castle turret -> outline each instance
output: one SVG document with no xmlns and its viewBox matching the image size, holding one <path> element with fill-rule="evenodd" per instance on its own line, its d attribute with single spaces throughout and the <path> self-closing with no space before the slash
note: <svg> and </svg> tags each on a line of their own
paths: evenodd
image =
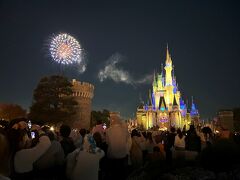
<svg viewBox="0 0 240 180">
<path fill-rule="evenodd" d="M 161 70 L 162 80 L 163 88 L 165 86 L 165 82 L 164 71 L 163 64 L 161 64 Z"/>
<path fill-rule="evenodd" d="M 193 123 L 196 127 L 199 123 L 199 115 L 198 110 L 197 110 L 195 105 L 193 101 L 193 95 L 192 97 L 192 104 L 190 113 L 191 117 L 192 125 Z"/>
<path fill-rule="evenodd" d="M 193 101 L 193 95 L 192 98 L 192 104 L 190 113 L 192 117 L 194 116 L 198 116 L 198 110 L 197 110 L 195 105 Z"/>
<path fill-rule="evenodd" d="M 156 107 L 155 102 L 155 98 L 154 93 L 153 91 L 151 96 L 152 100 L 153 109 L 154 111 Z"/>
<path fill-rule="evenodd" d="M 152 103 L 151 90 L 149 88 L 149 100 L 148 105 L 152 107 L 153 103 Z"/>
<path fill-rule="evenodd" d="M 187 112 L 186 104 L 185 103 L 183 99 L 181 97 L 180 99 L 180 103 L 179 101 L 180 106 L 181 107 L 179 107 L 182 113 L 182 116 L 185 117 Z"/>
<path fill-rule="evenodd" d="M 165 69 L 166 74 L 165 77 L 165 87 L 166 91 L 165 98 L 167 105 L 167 106 L 171 111 L 172 106 L 173 98 L 174 93 L 173 92 L 174 88 L 172 80 L 173 79 L 172 76 L 172 62 L 169 52 L 168 48 L 167 46 L 166 59 L 165 64 L 166 62 Z"/>
<path fill-rule="evenodd" d="M 159 92 L 161 90 L 163 90 L 163 85 L 162 78 L 162 74 L 160 74 L 159 73 L 157 83 Z"/>
<path fill-rule="evenodd" d="M 165 82 L 166 86 L 171 85 L 172 85 L 172 62 L 171 57 L 169 53 L 168 46 L 167 48 L 166 57 L 165 66 L 166 76 L 165 74 L 166 84 Z"/>
<path fill-rule="evenodd" d="M 154 72 L 153 81 L 153 92 L 155 93 L 157 90 L 157 83 L 155 74 L 155 70 Z"/>
<path fill-rule="evenodd" d="M 94 87 L 92 84 L 85 82 L 80 82 L 74 79 L 72 81 L 72 85 L 73 95 L 74 99 L 78 102 L 78 107 L 77 112 L 74 119 L 73 126 L 73 127 L 78 128 L 84 128 L 89 129 L 90 127 L 91 109 L 92 99 L 94 95 Z"/>
</svg>

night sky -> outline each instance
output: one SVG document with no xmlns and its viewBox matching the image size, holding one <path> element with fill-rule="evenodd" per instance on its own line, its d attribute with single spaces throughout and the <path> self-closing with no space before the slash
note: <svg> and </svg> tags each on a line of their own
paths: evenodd
<svg viewBox="0 0 240 180">
<path fill-rule="evenodd" d="M 151 82 L 140 81 L 153 74 L 154 70 L 160 72 L 161 64 L 165 62 L 166 48 L 167 42 L 172 57 L 178 84 L 184 98 L 191 100 L 192 95 L 202 118 L 213 117 L 219 108 L 231 108 L 240 106 L 240 78 L 239 74 L 240 58 L 240 7 L 238 1 L 183 0 L 167 1 L 121 1 L 117 2 L 95 1 L 89 1 L 85 2 L 69 0 L 68 1 L 58 0 L 47 1 L 43 0 L 35 1 L 18 1 L 14 2 L 0 1 L 0 81 L 1 85 L 0 92 L 0 103 L 17 103 L 28 109 L 31 104 L 33 91 L 41 78 L 46 75 L 59 74 L 61 69 L 60 65 L 52 61 L 48 49 L 48 44 L 52 35 L 62 32 L 68 33 L 75 37 L 83 47 L 85 55 L 84 61 L 88 64 L 85 73 L 79 73 L 79 67 L 71 66 L 64 68 L 64 74 L 70 78 L 74 78 L 83 81 L 92 82 L 95 86 L 95 96 L 93 100 L 93 109 L 98 110 L 105 108 L 114 111 L 120 111 L 123 117 L 133 117 L 141 98 L 146 101 L 148 96 L 148 91 L 151 87 Z M 125 79 L 109 76 L 105 79 L 99 79 L 99 72 L 112 65 L 112 70 L 117 72 L 115 76 L 124 75 Z M 117 64 L 112 63 L 117 60 Z"/>
</svg>

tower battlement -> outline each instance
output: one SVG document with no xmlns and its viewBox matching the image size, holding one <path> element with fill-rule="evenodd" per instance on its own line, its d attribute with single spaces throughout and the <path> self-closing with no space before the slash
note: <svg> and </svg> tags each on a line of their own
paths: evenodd
<svg viewBox="0 0 240 180">
<path fill-rule="evenodd" d="M 73 92 L 73 96 L 75 97 L 79 97 L 88 98 L 92 99 L 94 95 L 94 85 L 91 84 L 87 82 L 82 82 L 78 81 L 75 79 L 73 79 L 72 82 L 73 87 L 72 88 Z"/>
</svg>

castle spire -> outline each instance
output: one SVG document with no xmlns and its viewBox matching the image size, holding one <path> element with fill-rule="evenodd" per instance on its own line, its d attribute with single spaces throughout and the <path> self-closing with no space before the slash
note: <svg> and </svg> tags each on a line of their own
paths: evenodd
<svg viewBox="0 0 240 180">
<path fill-rule="evenodd" d="M 153 87 L 153 92 L 156 92 L 157 88 L 157 83 L 156 78 L 155 71 L 154 69 L 153 81 L 153 85 L 152 83 Z"/>
<path fill-rule="evenodd" d="M 153 109 L 155 109 L 155 99 L 154 92 L 152 92 L 151 99 L 152 97 L 152 101 Z"/>
<path fill-rule="evenodd" d="M 154 69 L 153 80 L 153 84 L 156 84 L 156 74 Z"/>
<path fill-rule="evenodd" d="M 168 45 L 167 43 L 167 47 L 166 58 L 166 65 L 171 65 L 172 63 L 171 57 L 169 51 Z"/>
<path fill-rule="evenodd" d="M 186 108 L 187 112 L 189 112 L 189 108 L 187 107 L 189 107 L 188 103 L 188 99 L 186 99 Z"/>
<path fill-rule="evenodd" d="M 148 105 L 151 106 L 152 106 L 152 101 L 151 94 L 151 90 L 149 88 L 149 101 Z"/>
<path fill-rule="evenodd" d="M 198 115 L 198 110 L 197 110 L 195 105 L 193 101 L 193 97 L 192 95 L 192 100 L 191 113 L 190 111 L 191 116 L 195 116 Z"/>
<path fill-rule="evenodd" d="M 165 80 L 166 78 L 165 83 L 166 86 L 172 85 L 173 78 L 172 75 L 172 61 L 169 53 L 168 46 L 167 47 L 166 60 L 165 64 L 166 62 L 165 69 Z"/>
<path fill-rule="evenodd" d="M 163 77 L 164 75 L 163 72 L 164 74 L 163 67 L 163 63 L 161 63 L 161 73 Z"/>
<path fill-rule="evenodd" d="M 163 74 L 158 74 L 157 82 L 158 90 L 163 90 L 163 83 L 162 78 L 163 80 L 162 75 Z"/>
</svg>

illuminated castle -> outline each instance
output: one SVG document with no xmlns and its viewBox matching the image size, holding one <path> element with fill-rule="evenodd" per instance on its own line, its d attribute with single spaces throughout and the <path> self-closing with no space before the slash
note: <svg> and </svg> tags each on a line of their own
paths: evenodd
<svg viewBox="0 0 240 180">
<path fill-rule="evenodd" d="M 187 106 L 187 105 L 183 100 L 176 81 L 176 77 L 174 75 L 174 71 L 170 54 L 167 47 L 165 66 L 163 71 L 163 65 L 162 67 L 162 71 L 159 75 L 154 73 L 153 83 L 152 85 L 153 89 L 149 91 L 148 103 L 146 104 L 142 103 L 138 106 L 136 115 L 137 117 L 137 124 L 145 129 L 148 129 L 152 127 L 158 127 L 163 130 L 169 129 L 169 127 L 173 126 L 177 128 L 183 128 L 185 125 L 187 129 L 190 124 L 198 124 L 199 115 L 192 98 L 192 105 L 190 113 Z"/>
</svg>

